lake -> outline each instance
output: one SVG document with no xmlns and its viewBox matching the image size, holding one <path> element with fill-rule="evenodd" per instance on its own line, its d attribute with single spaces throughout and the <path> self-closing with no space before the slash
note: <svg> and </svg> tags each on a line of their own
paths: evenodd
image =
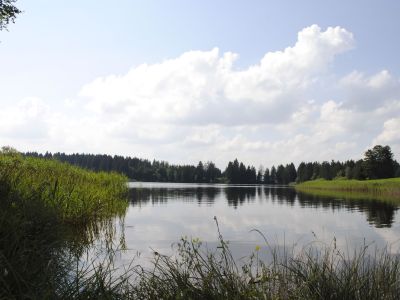
<svg viewBox="0 0 400 300">
<path fill-rule="evenodd" d="M 139 253 L 141 263 L 151 258 L 154 251 L 166 254 L 172 254 L 173 244 L 183 236 L 190 238 L 198 238 L 210 248 L 217 247 L 218 233 L 214 216 L 218 222 L 220 231 L 224 238 L 230 242 L 230 249 L 236 259 L 251 254 L 257 245 L 266 250 L 259 253 L 268 253 L 268 248 L 300 250 L 303 246 L 335 246 L 350 253 L 364 245 L 370 245 L 372 249 L 388 247 L 390 252 L 397 253 L 400 247 L 400 218 L 398 206 L 380 201 L 368 200 L 349 200 L 330 197 L 313 196 L 297 192 L 293 187 L 286 186 L 205 184 L 143 183 L 129 183 L 130 191 L 130 204 L 116 238 L 124 237 L 126 251 L 121 252 L 122 262 L 128 262 Z M 261 231 L 264 236 L 253 230 Z M 268 243 L 267 247 L 264 237 Z"/>
</svg>

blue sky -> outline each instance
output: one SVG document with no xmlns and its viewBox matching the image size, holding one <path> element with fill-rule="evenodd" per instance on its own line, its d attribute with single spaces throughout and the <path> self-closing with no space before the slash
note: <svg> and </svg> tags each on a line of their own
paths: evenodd
<svg viewBox="0 0 400 300">
<path fill-rule="evenodd" d="M 256 165 L 266 165 L 313 159 L 336 159 L 359 158 L 364 150 L 377 142 L 390 144 L 399 159 L 400 139 L 397 128 L 400 124 L 399 70 L 400 2 L 396 1 L 115 1 L 110 5 L 110 1 L 20 1 L 16 4 L 24 11 L 9 28 L 9 32 L 0 32 L 0 103 L 3 108 L 0 114 L 0 144 L 8 144 L 22 150 L 110 153 L 162 159 L 178 163 L 194 163 L 198 160 L 214 160 L 221 166 L 235 157 Z M 225 53 L 236 53 L 236 58 L 225 58 L 224 62 L 230 65 L 227 72 L 219 65 Z M 279 53 L 278 57 L 269 58 L 263 67 L 261 62 L 267 53 Z M 296 49 L 301 31 L 308 38 Z M 329 32 L 329 27 L 340 29 Z M 288 47 L 296 50 L 284 52 Z"/>
</svg>

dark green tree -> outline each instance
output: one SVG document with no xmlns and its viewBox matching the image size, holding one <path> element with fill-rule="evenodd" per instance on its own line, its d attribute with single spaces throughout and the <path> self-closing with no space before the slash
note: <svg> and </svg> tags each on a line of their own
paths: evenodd
<svg viewBox="0 0 400 300">
<path fill-rule="evenodd" d="M 239 170 L 239 180 L 235 183 L 247 183 L 247 169 L 245 165 L 241 162 L 240 161 Z"/>
<path fill-rule="evenodd" d="M 13 4 L 17 1 L 15 0 L 0 0 L 0 30 L 7 30 L 7 26 L 11 23 L 14 23 L 17 15 L 22 12 Z"/>
<path fill-rule="evenodd" d="M 195 175 L 195 182 L 199 182 L 200 183 L 204 182 L 205 172 L 203 164 L 200 160 L 196 168 Z"/>
<path fill-rule="evenodd" d="M 365 171 L 363 165 L 363 160 L 358 160 L 355 164 L 355 165 L 352 172 L 352 178 L 357 180 L 361 180 L 365 179 L 366 175 L 365 176 Z"/>
<path fill-rule="evenodd" d="M 221 173 L 220 171 L 215 165 L 213 162 L 210 161 L 206 163 L 205 168 L 205 182 L 209 183 L 213 183 L 217 181 L 217 177 L 218 179 L 221 175 Z"/>
<path fill-rule="evenodd" d="M 240 170 L 239 163 L 237 159 L 235 159 L 233 163 L 233 167 L 232 178 L 231 183 L 239 183 L 240 181 Z"/>
<path fill-rule="evenodd" d="M 320 166 L 321 166 L 318 162 L 314 162 L 313 164 L 312 162 L 312 175 L 311 179 L 314 180 L 319 178 L 320 176 Z"/>
<path fill-rule="evenodd" d="M 276 184 L 277 182 L 276 170 L 275 166 L 272 166 L 270 176 L 270 183 L 272 184 Z"/>
<path fill-rule="evenodd" d="M 234 167 L 232 162 L 229 162 L 224 172 L 225 177 L 227 178 L 228 182 L 232 182 L 233 174 L 233 169 Z"/>
<path fill-rule="evenodd" d="M 279 184 L 283 184 L 287 183 L 285 181 L 285 170 L 284 166 L 280 164 L 281 165 L 278 165 L 276 172 L 276 182 Z"/>
<path fill-rule="evenodd" d="M 297 171 L 297 175 L 296 182 L 301 183 L 299 182 L 303 182 L 307 180 L 307 173 L 306 164 L 303 162 L 301 162 L 298 167 Z"/>
<path fill-rule="evenodd" d="M 328 161 L 324 161 L 319 168 L 319 176 L 317 177 L 322 178 L 327 180 L 331 180 L 332 178 L 331 170 L 331 166 Z"/>
<path fill-rule="evenodd" d="M 288 181 L 287 183 L 295 182 L 297 177 L 297 172 L 294 164 L 293 163 L 286 165 L 286 170 Z"/>
<path fill-rule="evenodd" d="M 314 165 L 314 164 L 310 162 L 306 164 L 306 172 L 305 181 L 307 181 L 313 179 Z"/>
<path fill-rule="evenodd" d="M 400 165 L 395 159 L 394 164 L 395 173 L 394 177 L 400 177 Z"/>
<path fill-rule="evenodd" d="M 355 166 L 355 162 L 353 160 L 349 160 L 344 163 L 344 176 L 348 179 L 353 179 L 353 170 Z"/>
<path fill-rule="evenodd" d="M 271 184 L 270 172 L 268 168 L 266 168 L 263 176 L 263 183 L 266 184 Z"/>
<path fill-rule="evenodd" d="M 366 151 L 364 156 L 363 165 L 367 178 L 372 179 L 389 178 L 394 177 L 395 173 L 395 162 L 393 158 L 393 154 L 389 146 L 376 145 L 373 148 Z"/>
<path fill-rule="evenodd" d="M 246 181 L 244 182 L 251 184 L 256 184 L 257 182 L 257 172 L 254 166 L 248 166 L 246 170 Z"/>
</svg>

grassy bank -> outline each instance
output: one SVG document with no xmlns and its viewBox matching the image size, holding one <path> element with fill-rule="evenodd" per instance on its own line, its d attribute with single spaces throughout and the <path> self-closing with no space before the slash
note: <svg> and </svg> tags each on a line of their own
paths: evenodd
<svg viewBox="0 0 400 300">
<path fill-rule="evenodd" d="M 100 232 L 102 228 L 110 228 L 109 219 L 116 215 L 123 216 L 128 205 L 127 194 L 126 177 L 113 173 L 109 174 L 91 172 L 52 160 L 23 157 L 13 151 L 0 152 L 0 299 L 54 299 L 56 290 L 60 288 L 68 273 L 71 261 L 66 258 L 74 255 L 78 257 Z"/>
<path fill-rule="evenodd" d="M 389 178 L 391 179 L 367 180 L 360 181 L 358 180 L 348 180 L 344 179 L 334 180 L 317 180 L 305 182 L 295 185 L 296 190 L 303 192 L 317 193 L 317 194 L 325 196 L 334 196 L 350 198 L 356 198 L 377 199 L 400 203 L 400 178 Z"/>
<path fill-rule="evenodd" d="M 94 219 L 110 216 L 119 213 L 123 214 L 127 206 L 126 196 L 128 190 L 126 184 L 127 180 L 125 176 L 116 173 L 92 172 L 54 160 L 24 157 L 16 153 L 7 153 L 0 153 L 0 196 L 2 202 L 18 199 L 28 201 L 32 198 L 39 199 L 45 207 L 55 210 L 60 218 L 66 222 L 87 222 Z M 17 203 L 7 203 L 14 207 Z"/>
</svg>

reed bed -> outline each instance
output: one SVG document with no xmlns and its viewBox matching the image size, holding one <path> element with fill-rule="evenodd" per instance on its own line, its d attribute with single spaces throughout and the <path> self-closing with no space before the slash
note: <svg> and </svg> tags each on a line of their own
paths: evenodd
<svg viewBox="0 0 400 300">
<path fill-rule="evenodd" d="M 23 157 L 15 151 L 6 150 L 0 151 L 0 299 L 55 299 L 55 293 L 68 267 L 65 257 L 72 253 L 77 257 L 101 234 L 112 235 L 112 217 L 123 216 L 128 206 L 126 177 L 115 173 L 95 173 L 52 160 L 27 157 Z"/>
<path fill-rule="evenodd" d="M 28 157 L 23 157 L 17 153 L 2 152 L 0 156 L 0 198 L 12 199 L 12 195 L 21 199 L 31 199 L 34 194 L 35 199 L 40 199 L 46 207 L 55 209 L 64 222 L 80 223 L 117 214 L 123 215 L 128 205 L 127 198 L 127 177 L 116 173 L 93 172 L 53 160 Z"/>
<path fill-rule="evenodd" d="M 362 198 L 390 200 L 400 202 L 400 178 L 388 178 L 390 179 L 366 180 L 361 181 L 357 180 L 338 179 L 336 180 L 320 180 L 308 181 L 295 185 L 296 190 L 303 192 L 311 192 L 315 191 L 326 192 L 325 195 L 331 194 L 332 196 L 347 194 L 348 197 L 355 196 L 352 198 Z"/>
</svg>

